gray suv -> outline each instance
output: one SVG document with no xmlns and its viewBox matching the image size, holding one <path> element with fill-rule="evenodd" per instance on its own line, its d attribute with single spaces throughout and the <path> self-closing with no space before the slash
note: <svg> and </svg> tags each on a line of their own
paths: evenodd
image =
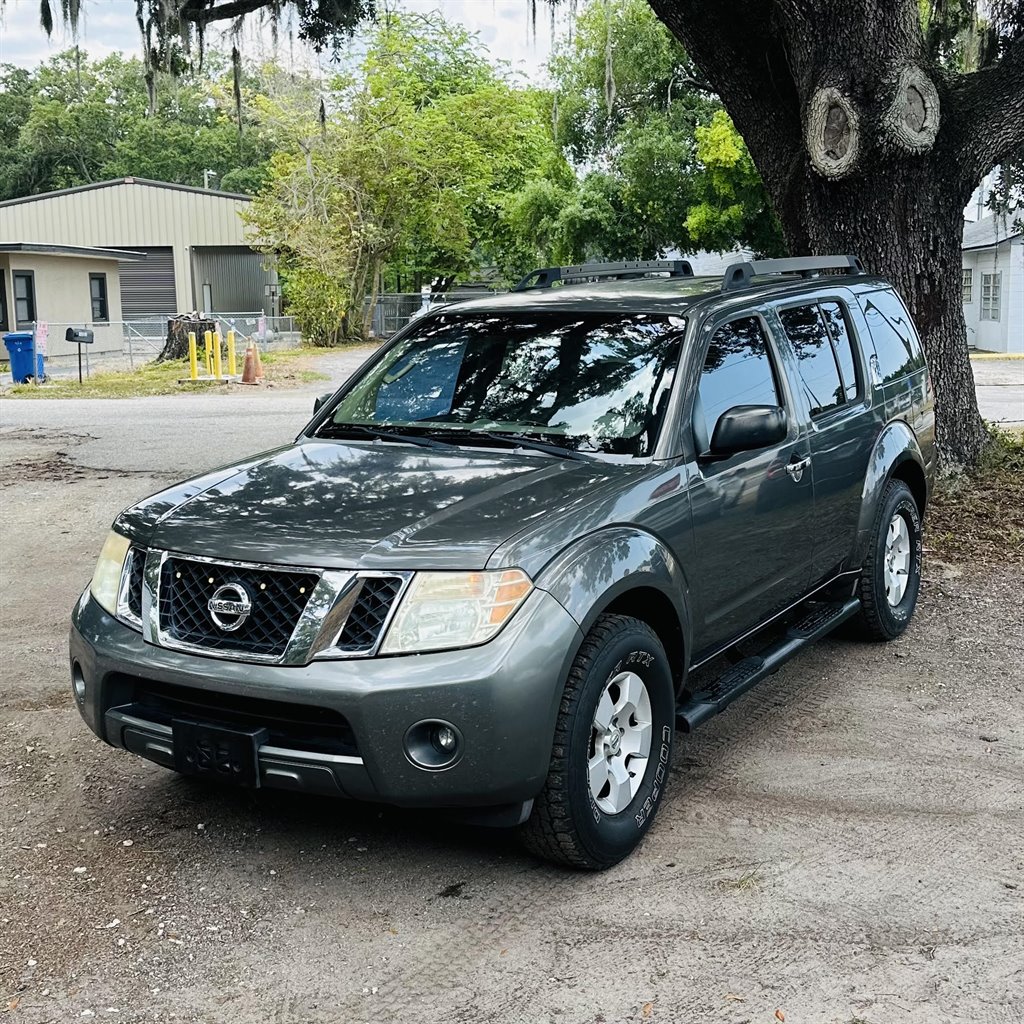
<svg viewBox="0 0 1024 1024">
<path fill-rule="evenodd" d="M 874 641 L 895 638 L 910 621 L 920 587 L 922 522 L 935 470 L 933 395 L 915 326 L 892 286 L 846 256 L 735 263 L 722 278 L 695 278 L 684 260 L 536 270 L 513 293 L 439 308 L 410 323 L 318 408 L 295 442 L 163 490 L 119 514 L 72 618 L 70 664 L 74 694 L 86 722 L 100 738 L 173 770 L 231 783 L 438 809 L 481 823 L 518 827 L 531 850 L 565 865 L 600 870 L 626 857 L 650 826 L 665 792 L 676 733 L 691 731 L 841 622 Z"/>
</svg>

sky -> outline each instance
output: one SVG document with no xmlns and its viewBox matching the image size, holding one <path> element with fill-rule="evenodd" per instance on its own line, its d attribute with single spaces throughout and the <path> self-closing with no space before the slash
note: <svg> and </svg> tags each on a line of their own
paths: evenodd
<svg viewBox="0 0 1024 1024">
<path fill-rule="evenodd" d="M 393 5 L 423 13 L 439 9 L 448 20 L 460 22 L 477 34 L 495 59 L 507 61 L 530 82 L 539 83 L 544 80 L 543 67 L 550 54 L 552 36 L 546 11 L 539 2 L 536 36 L 531 30 L 528 0 L 389 0 Z M 39 27 L 39 0 L 6 0 L 0 20 L 0 62 L 30 68 L 73 44 L 71 37 L 56 25 L 50 41 Z M 83 16 L 79 28 L 79 44 L 95 59 L 117 52 L 138 56 L 141 49 L 140 35 L 135 20 L 135 0 L 85 0 Z M 251 18 L 241 44 L 244 56 L 263 57 L 273 55 L 268 33 L 259 31 L 258 23 Z M 279 45 L 280 53 L 292 63 L 315 67 L 319 60 L 309 49 L 297 43 L 290 45 L 283 31 Z M 563 31 L 568 7 L 559 17 Z M 216 46 L 215 33 L 209 33 L 208 42 Z"/>
</svg>

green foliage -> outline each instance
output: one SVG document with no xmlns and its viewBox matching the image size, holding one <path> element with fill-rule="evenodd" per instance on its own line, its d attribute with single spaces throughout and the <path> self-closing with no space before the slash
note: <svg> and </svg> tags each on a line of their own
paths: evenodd
<svg viewBox="0 0 1024 1024">
<path fill-rule="evenodd" d="M 550 100 L 540 92 L 517 88 L 482 58 L 476 38 L 436 16 L 392 15 L 369 35 L 365 55 L 352 76 L 337 79 L 325 100 L 326 117 L 321 122 L 310 96 L 300 91 L 278 96 L 263 105 L 263 125 L 277 146 L 269 181 L 254 203 L 249 217 L 263 250 L 277 254 L 286 278 L 285 295 L 307 334 L 322 345 L 364 335 L 373 298 L 385 277 L 418 288 L 422 280 L 447 280 L 494 264 L 510 275 L 523 272 L 538 256 L 537 236 L 522 235 L 529 220 L 520 197 L 569 185 L 573 177 L 555 145 L 550 125 Z"/>
<path fill-rule="evenodd" d="M 644 0 L 614 0 L 591 3 L 580 10 L 572 40 L 557 51 L 550 63 L 550 72 L 558 87 L 558 138 L 576 164 L 601 160 L 615 144 L 616 135 L 627 125 L 644 123 L 651 115 L 668 109 L 674 101 L 702 102 L 695 94 L 696 74 L 683 48 L 662 25 Z"/>
<path fill-rule="evenodd" d="M 686 225 L 694 244 L 710 250 L 727 250 L 737 241 L 761 254 L 772 256 L 785 253 L 781 230 L 746 146 L 725 111 L 714 112 L 710 125 L 696 127 L 697 155 L 704 171 L 696 183 L 700 200 L 689 210 Z"/>
<path fill-rule="evenodd" d="M 575 194 L 556 211 L 546 233 L 558 240 L 573 259 L 599 258 L 626 259 L 661 257 L 667 250 L 728 249 L 739 242 L 765 254 L 781 251 L 781 238 L 761 182 L 746 149 L 684 51 L 643 0 L 613 0 L 591 3 L 580 12 L 575 35 L 551 60 L 550 70 L 557 86 L 557 138 L 583 175 Z"/>
<path fill-rule="evenodd" d="M 259 184 L 269 153 L 268 142 L 248 119 L 240 135 L 224 60 L 212 54 L 202 75 L 187 74 L 176 80 L 163 75 L 154 80 L 154 99 L 151 104 L 143 63 L 115 55 L 93 62 L 77 48 L 55 56 L 31 72 L 5 65 L 0 66 L 0 200 L 129 175 L 197 186 L 204 184 L 204 171 L 214 171 L 216 184 L 222 187 L 233 178 L 236 191 Z M 245 82 L 244 105 L 252 102 L 252 82 Z"/>
</svg>

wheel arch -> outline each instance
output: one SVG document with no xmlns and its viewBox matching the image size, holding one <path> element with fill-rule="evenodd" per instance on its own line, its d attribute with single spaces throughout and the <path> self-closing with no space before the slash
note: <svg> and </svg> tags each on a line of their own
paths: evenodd
<svg viewBox="0 0 1024 1024">
<path fill-rule="evenodd" d="M 877 440 L 870 458 L 863 487 L 857 537 L 857 564 L 861 564 L 866 554 L 878 505 L 890 481 L 896 479 L 903 481 L 911 491 L 923 520 L 929 494 L 925 462 L 919 443 L 911 428 L 902 421 L 894 421 L 886 426 Z"/>
<path fill-rule="evenodd" d="M 637 528 L 611 527 L 596 532 L 571 545 L 552 561 L 538 577 L 537 586 L 551 593 L 576 621 L 584 637 L 602 614 L 620 614 L 638 619 L 649 625 L 660 639 L 669 659 L 677 689 L 685 683 L 692 634 L 687 582 L 682 568 L 669 549 L 655 536 Z"/>
</svg>

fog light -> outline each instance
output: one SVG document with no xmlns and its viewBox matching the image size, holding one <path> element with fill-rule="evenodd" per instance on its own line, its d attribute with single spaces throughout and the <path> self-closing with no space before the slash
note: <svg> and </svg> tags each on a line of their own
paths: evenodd
<svg viewBox="0 0 1024 1024">
<path fill-rule="evenodd" d="M 74 694 L 79 703 L 83 703 L 86 695 L 86 683 L 84 675 L 77 660 L 72 667 L 72 678 Z"/>
<path fill-rule="evenodd" d="M 428 771 L 439 771 L 451 767 L 461 758 L 464 746 L 462 735 L 456 726 L 443 720 L 424 720 L 413 725 L 407 730 L 404 739 L 404 749 L 407 757 L 415 766 Z"/>
</svg>

